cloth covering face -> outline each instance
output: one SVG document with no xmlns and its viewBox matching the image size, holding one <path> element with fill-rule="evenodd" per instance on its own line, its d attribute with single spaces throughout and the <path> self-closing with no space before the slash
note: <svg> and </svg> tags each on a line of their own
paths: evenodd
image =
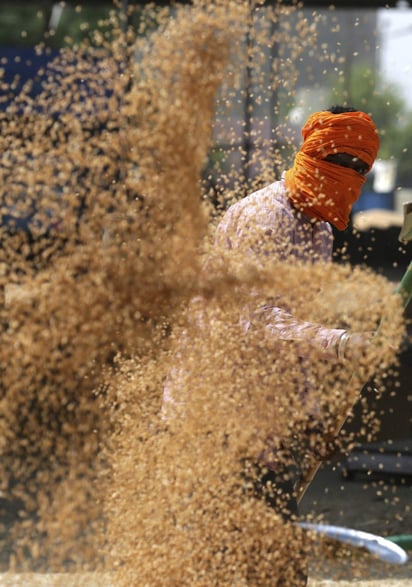
<svg viewBox="0 0 412 587">
<path fill-rule="evenodd" d="M 352 206 L 359 197 L 366 178 L 355 170 L 324 160 L 327 156 L 342 153 L 349 154 L 367 164 L 370 171 L 379 149 L 379 138 L 377 129 L 373 121 L 365 112 L 347 112 L 336 115 L 326 111 L 312 114 L 302 129 L 303 143 L 300 150 L 296 155 L 293 167 L 286 172 L 285 179 L 289 197 L 295 206 L 310 217 L 330 222 L 341 231 L 347 227 Z"/>
</svg>

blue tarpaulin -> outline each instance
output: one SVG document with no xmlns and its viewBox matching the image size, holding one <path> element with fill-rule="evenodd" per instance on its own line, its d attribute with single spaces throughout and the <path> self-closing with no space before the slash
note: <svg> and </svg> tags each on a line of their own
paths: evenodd
<svg viewBox="0 0 412 587">
<path fill-rule="evenodd" d="M 58 55 L 58 50 L 45 50 L 41 52 L 31 47 L 0 47 L 0 69 L 3 71 L 2 80 L 5 84 L 0 96 L 0 109 L 5 110 L 10 103 L 14 96 L 20 92 L 27 81 L 32 80 L 32 85 L 29 92 L 30 97 L 34 97 L 40 93 L 45 69 L 47 65 Z"/>
</svg>

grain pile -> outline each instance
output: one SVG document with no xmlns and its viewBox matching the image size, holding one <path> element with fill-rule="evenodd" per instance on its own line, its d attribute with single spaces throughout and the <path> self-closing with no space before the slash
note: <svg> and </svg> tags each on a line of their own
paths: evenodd
<svg viewBox="0 0 412 587">
<path fill-rule="evenodd" d="M 260 501 L 250 498 L 240 464 L 260 453 L 268 435 L 296 438 L 296 451 L 307 457 L 300 432 L 304 424 L 296 389 L 304 374 L 291 346 L 280 347 L 260 335 L 239 338 L 238 315 L 253 286 L 269 297 L 283 295 L 298 318 L 363 330 L 374 330 L 384 309 L 392 319 L 382 322 L 378 345 L 358 363 L 355 374 L 320 363 L 311 350 L 310 359 L 315 401 L 330 426 L 344 405 L 349 409 L 360 387 L 380 365 L 382 374 L 394 361 L 394 350 L 402 334 L 400 307 L 385 279 L 347 267 L 294 267 L 275 262 L 260 273 L 235 259 L 209 261 L 207 272 L 201 267 L 215 210 L 211 210 L 202 174 L 211 145 L 217 90 L 220 112 L 239 95 L 245 65 L 254 62 L 255 85 L 263 80 L 264 49 L 275 40 L 290 50 L 275 61 L 267 93 L 283 87 L 292 96 L 297 73 L 292 66 L 309 42 L 316 42 L 314 26 L 303 19 L 296 30 L 289 30 L 286 8 L 269 9 L 267 26 L 257 27 L 249 54 L 244 43 L 252 20 L 247 3 L 223 0 L 170 9 L 147 9 L 140 15 L 139 36 L 116 19 L 116 12 L 82 45 L 64 51 L 52 65 L 41 95 L 34 103 L 27 92 L 18 95 L 1 119 L 1 200 L 4 214 L 11 207 L 34 213 L 31 234 L 4 234 L 0 251 L 1 283 L 6 301 L 1 308 L 1 490 L 17 506 L 20 516 L 2 537 L 11 567 L 20 570 L 114 570 L 115 585 L 178 586 L 271 585 L 282 576 L 288 585 L 305 549 L 299 531 L 283 522 Z M 284 159 L 284 149 L 267 149 L 271 143 L 262 139 L 249 164 L 259 166 L 259 176 L 249 183 L 230 165 L 223 181 L 225 202 L 235 199 L 256 184 L 273 179 L 271 170 Z M 166 422 L 160 413 L 165 376 L 177 365 L 175 347 L 185 339 L 181 390 L 186 402 L 175 418 Z M 187 310 L 198 312 L 212 318 L 213 328 L 200 336 L 198 325 L 186 325 Z M 364 425 L 370 433 L 377 423 L 369 416 Z M 286 25 L 270 28 L 281 17 Z"/>
</svg>

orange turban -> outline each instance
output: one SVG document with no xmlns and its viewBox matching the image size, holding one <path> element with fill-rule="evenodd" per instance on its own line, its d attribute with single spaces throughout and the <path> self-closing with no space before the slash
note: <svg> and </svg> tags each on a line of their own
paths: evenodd
<svg viewBox="0 0 412 587">
<path fill-rule="evenodd" d="M 361 192 L 365 177 L 353 169 L 323 160 L 331 154 L 346 153 L 361 160 L 371 168 L 379 150 L 379 141 L 378 132 L 372 119 L 364 112 L 346 112 L 338 114 L 322 111 L 311 115 L 302 129 L 303 144 L 296 156 L 293 167 L 286 171 L 285 179 L 289 197 L 296 207 L 311 217 L 328 221 L 341 230 L 347 227 L 351 210 Z"/>
</svg>

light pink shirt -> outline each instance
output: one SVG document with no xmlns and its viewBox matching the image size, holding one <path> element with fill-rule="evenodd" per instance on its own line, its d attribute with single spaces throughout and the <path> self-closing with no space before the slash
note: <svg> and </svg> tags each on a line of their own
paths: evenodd
<svg viewBox="0 0 412 587">
<path fill-rule="evenodd" d="M 283 176 L 282 179 L 248 196 L 231 206 L 224 215 L 216 230 L 214 254 L 239 250 L 244 257 L 245 262 L 263 269 L 268 259 L 288 260 L 293 258 L 306 262 L 330 262 L 332 257 L 333 238 L 331 226 L 326 222 L 312 220 L 294 208 L 287 197 Z M 317 350 L 316 357 L 337 361 L 337 345 L 341 336 L 345 331 L 295 319 L 280 298 L 275 301 L 262 299 L 258 292 L 251 292 L 250 300 L 240 318 L 240 327 L 243 334 L 252 328 L 263 328 L 266 334 L 277 340 L 310 342 Z M 179 396 L 179 380 L 184 368 L 184 348 L 187 343 L 187 333 L 183 333 L 181 347 L 178 351 L 175 366 L 169 376 L 164 389 L 164 405 L 163 413 L 169 415 L 169 408 L 185 401 Z M 188 319 L 201 324 L 207 314 L 201 310 L 202 304 L 199 298 L 191 305 L 197 315 L 190 314 Z M 309 390 L 300 390 L 303 394 Z M 178 366 L 179 361 L 183 361 L 182 365 Z"/>
<path fill-rule="evenodd" d="M 289 260 L 294 258 L 298 260 L 311 263 L 331 261 L 333 245 L 332 229 L 329 223 L 322 221 L 314 221 L 295 209 L 287 198 L 284 178 L 246 197 L 229 208 L 216 230 L 215 247 L 224 250 L 233 250 L 240 247 L 241 242 L 247 240 L 248 245 L 245 252 L 245 261 L 252 262 L 258 267 L 263 268 L 267 259 Z M 253 307 L 253 300 L 241 318 L 246 332 L 256 320 L 263 321 L 265 329 L 279 339 L 296 341 L 309 339 L 323 354 L 324 359 L 337 359 L 336 346 L 344 330 L 326 328 L 321 325 L 295 320 L 285 306 L 274 305 L 270 303 L 259 303 L 256 295 L 257 306 Z"/>
</svg>

